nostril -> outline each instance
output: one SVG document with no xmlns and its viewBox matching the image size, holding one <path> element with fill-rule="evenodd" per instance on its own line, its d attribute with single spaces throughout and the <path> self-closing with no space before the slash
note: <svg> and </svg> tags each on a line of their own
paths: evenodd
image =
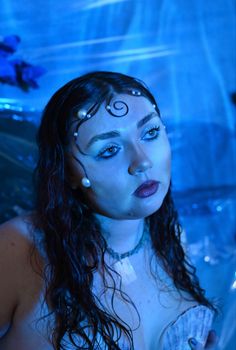
<svg viewBox="0 0 236 350">
<path fill-rule="evenodd" d="M 148 160 L 144 160 L 146 161 L 138 162 L 137 162 L 133 164 L 129 167 L 129 172 L 132 176 L 133 175 L 144 173 L 153 166 L 152 162 Z"/>
<path fill-rule="evenodd" d="M 143 173 L 143 170 L 139 169 L 138 168 L 135 172 L 135 174 Z"/>
</svg>

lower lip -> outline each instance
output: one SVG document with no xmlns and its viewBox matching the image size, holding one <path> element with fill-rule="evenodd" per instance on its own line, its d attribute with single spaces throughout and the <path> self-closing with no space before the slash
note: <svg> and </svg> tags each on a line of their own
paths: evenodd
<svg viewBox="0 0 236 350">
<path fill-rule="evenodd" d="M 148 186 L 145 187 L 136 192 L 135 195 L 136 196 L 140 198 L 145 198 L 150 196 L 156 193 L 159 187 L 159 183 L 153 183 L 152 185 Z"/>
</svg>

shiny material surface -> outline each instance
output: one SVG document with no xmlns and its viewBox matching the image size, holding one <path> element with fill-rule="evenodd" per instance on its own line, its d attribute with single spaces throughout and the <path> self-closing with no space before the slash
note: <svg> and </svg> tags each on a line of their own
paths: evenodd
<svg viewBox="0 0 236 350">
<path fill-rule="evenodd" d="M 161 341 L 158 347 L 158 350 L 188 350 L 190 349 L 188 341 L 189 339 L 193 338 L 204 347 L 207 339 L 209 330 L 211 330 L 214 314 L 210 309 L 202 305 L 200 306 L 196 306 L 189 309 L 179 316 L 179 317 L 166 327 L 161 337 Z"/>
<path fill-rule="evenodd" d="M 87 188 L 91 187 L 91 184 L 89 179 L 85 177 L 83 177 L 81 181 L 82 185 Z"/>
</svg>

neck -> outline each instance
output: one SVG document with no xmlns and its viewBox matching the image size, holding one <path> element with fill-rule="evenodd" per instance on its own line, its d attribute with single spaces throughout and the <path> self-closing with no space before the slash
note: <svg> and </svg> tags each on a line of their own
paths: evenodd
<svg viewBox="0 0 236 350">
<path fill-rule="evenodd" d="M 96 216 L 99 221 L 101 225 L 103 235 L 107 242 L 108 246 L 117 252 L 121 253 L 133 249 L 139 241 L 143 233 L 144 225 L 144 219 L 132 220 L 117 220 L 106 217 L 96 213 Z"/>
</svg>

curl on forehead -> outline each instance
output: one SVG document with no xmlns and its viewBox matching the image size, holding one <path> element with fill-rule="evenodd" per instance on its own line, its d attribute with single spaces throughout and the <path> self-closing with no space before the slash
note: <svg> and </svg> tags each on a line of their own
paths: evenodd
<svg viewBox="0 0 236 350">
<path fill-rule="evenodd" d="M 128 90 L 121 93 L 117 93 L 114 91 L 105 97 L 103 101 L 94 103 L 93 105 L 84 106 L 84 108 L 78 109 L 74 109 L 73 118 L 72 122 L 75 126 L 74 136 L 77 137 L 78 133 L 79 127 L 88 120 L 92 118 L 98 111 L 103 104 L 106 111 L 111 117 L 120 118 L 125 117 L 129 112 L 130 108 L 126 98 L 124 98 L 125 95 L 129 95 L 133 97 L 143 97 L 149 100 L 153 107 L 156 111 L 160 117 L 160 114 L 156 104 L 147 97 L 146 94 L 142 94 L 140 90 L 132 89 L 133 90 Z"/>
</svg>

